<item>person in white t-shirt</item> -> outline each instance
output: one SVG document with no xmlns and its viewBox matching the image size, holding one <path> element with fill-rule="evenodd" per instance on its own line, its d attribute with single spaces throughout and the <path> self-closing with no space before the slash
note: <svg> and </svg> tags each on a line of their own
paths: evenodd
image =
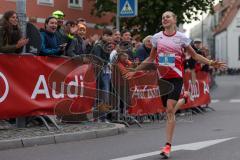
<svg viewBox="0 0 240 160">
<path fill-rule="evenodd" d="M 150 55 L 136 70 L 140 70 L 144 68 L 148 64 L 146 63 L 151 63 L 155 62 L 159 71 L 161 67 L 166 67 L 169 71 L 160 77 L 160 78 L 165 80 L 169 82 L 173 86 L 173 90 L 169 94 L 162 96 L 163 105 L 166 107 L 167 118 L 166 127 L 166 145 L 162 148 L 161 153 L 162 158 L 170 158 L 171 147 L 175 126 L 176 122 L 175 121 L 175 114 L 179 107 L 186 103 L 188 95 L 186 92 L 184 96 L 181 100 L 179 98 L 183 84 L 183 75 L 184 71 L 183 62 L 185 57 L 184 50 L 185 50 L 190 54 L 192 58 L 201 63 L 208 64 L 216 68 L 226 68 L 226 64 L 218 61 L 210 60 L 196 53 L 190 45 L 191 40 L 182 33 L 178 31 L 176 25 L 177 21 L 177 17 L 174 13 L 170 11 L 166 11 L 162 16 L 162 24 L 164 29 L 165 30 L 155 34 L 152 38 L 152 44 L 153 46 Z M 126 76 L 131 76 L 130 74 Z"/>
</svg>

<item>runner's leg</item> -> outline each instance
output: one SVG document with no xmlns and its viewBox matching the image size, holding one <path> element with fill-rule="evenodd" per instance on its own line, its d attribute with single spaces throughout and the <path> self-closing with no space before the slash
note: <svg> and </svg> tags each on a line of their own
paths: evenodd
<svg viewBox="0 0 240 160">
<path fill-rule="evenodd" d="M 168 99 L 167 102 L 167 107 L 166 111 L 167 115 L 166 127 L 166 131 L 167 143 L 173 144 L 172 143 L 172 141 L 175 127 L 176 123 L 175 118 L 175 108 L 174 110 L 176 103 L 177 105 L 177 101 L 176 100 Z"/>
</svg>

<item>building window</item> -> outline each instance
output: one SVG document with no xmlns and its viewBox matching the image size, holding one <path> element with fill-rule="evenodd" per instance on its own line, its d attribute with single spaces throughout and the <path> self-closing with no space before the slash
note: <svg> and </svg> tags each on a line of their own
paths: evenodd
<svg viewBox="0 0 240 160">
<path fill-rule="evenodd" d="M 69 7 L 72 8 L 82 8 L 83 6 L 83 0 L 69 0 Z"/>
<path fill-rule="evenodd" d="M 38 0 L 38 4 L 49 5 L 53 5 L 54 1 L 55 0 Z"/>
</svg>

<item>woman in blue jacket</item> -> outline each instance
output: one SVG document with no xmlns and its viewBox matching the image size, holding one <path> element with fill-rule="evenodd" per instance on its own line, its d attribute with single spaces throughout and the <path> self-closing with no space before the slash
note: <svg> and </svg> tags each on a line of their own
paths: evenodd
<svg viewBox="0 0 240 160">
<path fill-rule="evenodd" d="M 59 45 L 59 41 L 55 33 L 57 29 L 57 19 L 54 17 L 49 17 L 45 20 L 45 24 L 44 29 L 42 29 L 40 30 L 42 42 L 41 48 L 40 55 L 46 56 L 53 55 L 58 56 L 62 54 L 63 54 L 64 48 L 66 46 L 62 45 Z"/>
</svg>

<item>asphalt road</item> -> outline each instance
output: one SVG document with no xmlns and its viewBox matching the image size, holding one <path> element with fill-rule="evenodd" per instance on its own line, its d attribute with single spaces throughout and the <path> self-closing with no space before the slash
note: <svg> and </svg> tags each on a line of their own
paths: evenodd
<svg viewBox="0 0 240 160">
<path fill-rule="evenodd" d="M 185 117 L 178 119 L 174 140 L 174 145 L 171 160 L 240 160 L 240 89 L 240 76 L 223 76 L 217 78 L 218 87 L 212 91 L 213 104 L 209 105 L 217 111 L 210 111 L 202 115 L 200 114 L 190 117 Z M 161 145 L 165 144 L 165 122 L 159 122 L 144 124 L 143 128 L 139 128 L 136 126 L 132 126 L 128 129 L 128 133 L 122 135 L 70 143 L 65 143 L 54 145 L 39 146 L 28 148 L 15 149 L 3 151 L 0 151 L 0 160 L 110 160 L 120 158 L 123 160 L 129 160 L 137 155 L 139 160 L 157 160 L 161 158 L 156 151 L 159 151 Z M 200 141 L 201 143 L 193 144 Z M 145 153 L 150 153 L 149 155 Z"/>
</svg>

